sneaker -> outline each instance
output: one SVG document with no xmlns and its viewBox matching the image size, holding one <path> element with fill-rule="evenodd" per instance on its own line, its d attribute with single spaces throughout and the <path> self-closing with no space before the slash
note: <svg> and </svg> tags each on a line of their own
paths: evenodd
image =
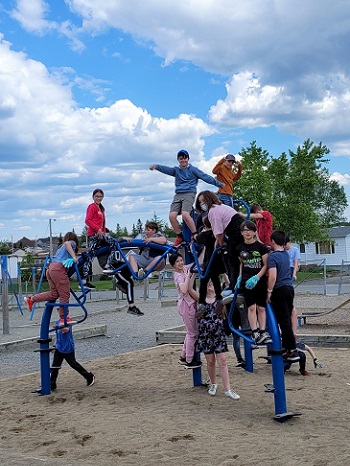
<svg viewBox="0 0 350 466">
<path fill-rule="evenodd" d="M 305 370 L 301 370 L 301 368 L 299 371 L 301 375 L 306 376 L 310 375 L 309 374 L 309 372 Z"/>
<path fill-rule="evenodd" d="M 257 331 L 253 331 L 251 337 L 253 341 L 257 344 L 258 344 L 258 341 L 260 337 L 260 333 L 259 330 L 255 330 Z"/>
<path fill-rule="evenodd" d="M 227 296 L 223 297 L 222 302 L 225 305 L 231 303 L 234 297 L 234 294 L 232 293 Z"/>
<path fill-rule="evenodd" d="M 67 315 L 69 316 L 66 316 L 66 324 L 69 325 L 73 325 L 77 324 L 77 321 L 74 321 L 71 316 Z M 60 325 L 64 325 L 65 324 L 64 319 L 65 318 L 61 318 L 60 321 Z"/>
<path fill-rule="evenodd" d="M 29 311 L 31 312 L 33 307 L 34 303 L 30 297 L 24 297 L 24 300 L 26 304 Z"/>
<path fill-rule="evenodd" d="M 195 314 L 195 317 L 198 318 L 202 317 L 204 314 L 206 310 L 206 305 L 204 304 L 199 304 L 197 308 L 197 310 Z"/>
<path fill-rule="evenodd" d="M 87 377 L 86 379 L 87 383 L 87 386 L 91 386 L 93 385 L 95 381 L 95 377 L 93 373 L 90 372 Z"/>
<path fill-rule="evenodd" d="M 138 276 L 139 278 L 143 278 L 145 274 L 145 272 L 143 268 L 140 268 L 138 271 Z"/>
<path fill-rule="evenodd" d="M 298 354 L 298 352 L 295 348 L 295 350 L 290 350 L 286 352 L 283 356 L 284 360 L 291 362 L 295 362 L 300 360 L 300 358 Z"/>
<path fill-rule="evenodd" d="M 116 282 L 116 286 L 122 293 L 127 294 L 127 290 L 126 285 L 125 286 L 122 282 L 121 284 L 118 280 Z"/>
<path fill-rule="evenodd" d="M 230 398 L 235 400 L 239 400 L 240 398 L 240 396 L 232 389 L 228 390 L 230 391 L 225 391 L 225 396 L 229 397 Z"/>
<path fill-rule="evenodd" d="M 178 361 L 178 364 L 182 365 L 186 365 L 186 358 L 181 356 Z"/>
<path fill-rule="evenodd" d="M 185 366 L 183 366 L 189 369 L 195 369 L 201 367 L 202 363 L 201 361 L 197 361 L 193 360 L 190 362 L 186 362 Z"/>
<path fill-rule="evenodd" d="M 246 363 L 244 359 L 239 359 L 237 362 L 236 367 L 245 367 Z"/>
<path fill-rule="evenodd" d="M 184 238 L 181 236 L 177 235 L 176 239 L 173 245 L 173 247 L 177 248 L 178 247 L 184 242 Z"/>
<path fill-rule="evenodd" d="M 210 386 L 208 390 L 208 394 L 212 396 L 215 396 L 217 391 L 217 384 L 210 384 Z"/>
<path fill-rule="evenodd" d="M 110 274 L 114 272 L 114 269 L 112 267 L 108 266 L 106 266 L 103 270 L 102 272 L 105 274 Z"/>
<path fill-rule="evenodd" d="M 82 282 L 85 289 L 90 290 L 95 290 L 96 288 L 96 286 L 95 286 L 86 280 L 83 280 Z"/>
<path fill-rule="evenodd" d="M 259 333 L 259 337 L 256 341 L 257 344 L 268 344 L 272 343 L 272 340 L 268 332 L 264 331 L 263 332 Z"/>
<path fill-rule="evenodd" d="M 141 316 L 145 314 L 139 309 L 139 308 L 134 305 L 135 306 L 132 306 L 128 308 L 127 313 L 134 315 Z"/>
<path fill-rule="evenodd" d="M 222 297 L 224 298 L 228 296 L 232 295 L 233 298 L 233 291 L 230 289 L 225 289 L 227 290 L 223 290 L 221 294 Z"/>
<path fill-rule="evenodd" d="M 224 308 L 224 305 L 222 300 L 218 300 L 216 303 L 215 308 L 215 313 L 217 314 L 221 314 Z"/>
</svg>

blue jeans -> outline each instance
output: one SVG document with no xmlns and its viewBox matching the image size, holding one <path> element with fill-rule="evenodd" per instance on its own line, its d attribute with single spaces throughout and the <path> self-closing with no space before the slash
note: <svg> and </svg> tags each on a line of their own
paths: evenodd
<svg viewBox="0 0 350 466">
<path fill-rule="evenodd" d="M 233 201 L 232 196 L 228 194 L 224 194 L 218 193 L 218 196 L 222 203 L 231 207 L 233 207 Z"/>
</svg>

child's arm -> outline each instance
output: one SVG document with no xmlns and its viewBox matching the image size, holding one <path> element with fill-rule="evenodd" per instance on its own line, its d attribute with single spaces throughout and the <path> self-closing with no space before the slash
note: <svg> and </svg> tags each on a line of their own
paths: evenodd
<svg viewBox="0 0 350 466">
<path fill-rule="evenodd" d="M 154 164 L 149 167 L 151 171 L 156 170 L 162 173 L 175 177 L 176 173 L 176 171 L 175 167 L 171 167 L 155 164 Z"/>
<path fill-rule="evenodd" d="M 225 185 L 224 184 L 220 182 L 213 177 L 207 174 L 200 170 L 196 167 L 191 166 L 192 172 L 197 178 L 202 180 L 209 184 L 213 185 L 217 187 L 222 187 Z"/>
<path fill-rule="evenodd" d="M 268 269 L 269 272 L 268 277 L 268 281 L 267 298 L 267 302 L 269 303 L 274 286 L 276 282 L 277 273 L 277 269 L 274 267 Z"/>
<path fill-rule="evenodd" d="M 64 244 L 66 248 L 66 249 L 69 253 L 75 262 L 79 261 L 78 260 L 71 244 L 71 241 L 66 241 Z"/>
<path fill-rule="evenodd" d="M 225 157 L 220 160 L 219 161 L 212 170 L 212 173 L 216 175 L 220 173 L 221 172 L 221 168 L 222 166 L 225 161 Z"/>
<path fill-rule="evenodd" d="M 189 286 L 188 291 L 191 296 L 198 302 L 199 300 L 199 295 L 198 291 L 194 289 L 194 285 L 197 274 L 192 273 L 189 282 Z"/>
</svg>

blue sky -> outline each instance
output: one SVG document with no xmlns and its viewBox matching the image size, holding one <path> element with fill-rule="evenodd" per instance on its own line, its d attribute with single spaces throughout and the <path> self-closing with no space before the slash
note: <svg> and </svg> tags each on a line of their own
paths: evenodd
<svg viewBox="0 0 350 466">
<path fill-rule="evenodd" d="M 100 186 L 104 191 L 108 227 L 114 231 L 117 223 L 130 229 L 139 218 L 144 222 L 155 214 L 166 220 L 174 189 L 173 178 L 148 170 L 152 163 L 175 166 L 177 150 L 187 149 L 194 165 L 209 173 L 216 162 L 226 153 L 236 153 L 254 141 L 273 156 L 292 150 L 309 138 L 317 144 L 321 142 L 330 149 L 328 170 L 345 189 L 350 203 L 350 97 L 348 52 L 350 44 L 350 20 L 347 1 L 310 0 L 306 1 L 268 0 L 184 0 L 176 2 L 168 0 L 49 0 L 10 0 L 0 2 L 0 240 L 18 241 L 23 235 L 33 239 L 48 235 L 49 218 L 56 220 L 52 224 L 54 235 L 74 229 L 79 234 L 83 231 L 86 206 L 90 203 L 93 189 Z M 350 209 L 344 213 L 350 219 Z M 201 183 L 199 189 L 209 186 Z"/>
</svg>

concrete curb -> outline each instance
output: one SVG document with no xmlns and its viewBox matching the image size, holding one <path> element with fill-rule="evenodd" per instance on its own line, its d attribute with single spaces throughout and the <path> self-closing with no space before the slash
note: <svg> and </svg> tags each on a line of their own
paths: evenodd
<svg viewBox="0 0 350 466">
<path fill-rule="evenodd" d="M 103 336 L 107 334 L 107 325 L 95 325 L 97 326 L 74 330 L 74 338 L 77 340 L 82 339 L 99 336 Z M 16 349 L 20 347 L 34 343 L 38 343 L 37 342 L 39 335 L 38 336 L 11 341 L 0 344 L 0 352 L 8 350 Z"/>
<path fill-rule="evenodd" d="M 299 341 L 304 343 L 311 347 L 338 348 L 350 348 L 350 335 L 335 335 L 313 334 L 299 334 L 298 337 Z M 184 327 L 175 327 L 173 328 L 156 331 L 156 341 L 157 345 L 166 344 L 183 344 L 185 336 L 185 332 Z"/>
</svg>

